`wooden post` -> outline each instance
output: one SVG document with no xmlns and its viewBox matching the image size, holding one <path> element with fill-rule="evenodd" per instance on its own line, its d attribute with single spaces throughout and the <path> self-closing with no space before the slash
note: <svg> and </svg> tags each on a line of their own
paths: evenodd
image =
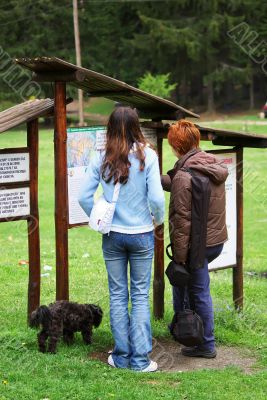
<svg viewBox="0 0 267 400">
<path fill-rule="evenodd" d="M 29 272 L 28 295 L 28 320 L 32 311 L 39 307 L 40 303 L 40 247 L 39 224 L 38 195 L 38 118 L 27 123 L 27 146 L 29 150 L 30 174 L 30 216 L 27 220 L 28 230 L 28 240 L 29 262 Z"/>
<path fill-rule="evenodd" d="M 66 82 L 55 82 L 55 114 L 54 147 L 55 169 L 55 224 L 56 246 L 56 300 L 69 300 L 68 266 L 68 199 L 67 176 L 67 138 L 66 115 Z"/>
<path fill-rule="evenodd" d="M 237 260 L 236 265 L 233 269 L 233 298 L 234 304 L 236 309 L 239 310 L 243 308 L 243 148 L 241 147 L 236 148 L 237 160 L 237 173 L 236 177 L 237 183 L 237 255 Z"/>
<path fill-rule="evenodd" d="M 155 229 L 155 244 L 154 267 L 153 295 L 153 311 L 155 319 L 161 319 L 164 315 L 164 291 L 165 287 L 164 276 L 164 224 L 163 224 Z M 158 150 L 160 171 L 162 174 L 162 163 L 163 139 L 158 137 L 157 142 L 157 146 Z"/>
</svg>

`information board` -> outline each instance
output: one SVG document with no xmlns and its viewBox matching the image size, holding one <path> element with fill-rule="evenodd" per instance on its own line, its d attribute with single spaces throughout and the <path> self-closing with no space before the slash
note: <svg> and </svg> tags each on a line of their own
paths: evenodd
<svg viewBox="0 0 267 400">
<path fill-rule="evenodd" d="M 95 153 L 105 147 L 105 127 L 85 127 L 83 128 L 69 128 L 67 132 L 68 137 L 67 142 L 67 152 L 68 174 L 68 189 L 69 211 L 69 224 L 79 224 L 88 222 L 89 219 L 80 206 L 78 202 L 78 195 L 85 175 L 86 169 Z"/>
<path fill-rule="evenodd" d="M 21 188 L 0 189 L 0 219 L 9 218 L 15 217 L 26 216 L 30 214 L 30 191 L 29 187 L 25 187 Z"/>
<path fill-rule="evenodd" d="M 28 181 L 30 177 L 29 176 L 29 153 L 2 153 L 0 156 L 0 183 L 6 183 L 19 182 Z"/>
<path fill-rule="evenodd" d="M 228 240 L 225 244 L 221 255 L 211 263 L 209 265 L 209 270 L 236 265 L 237 235 L 237 212 L 236 189 L 236 170 L 237 166 L 236 157 L 236 153 L 232 152 L 218 153 L 214 152 L 218 158 L 224 162 L 228 169 L 229 174 L 227 179 L 225 183 L 226 195 L 226 222 L 228 234 Z"/>
<path fill-rule="evenodd" d="M 69 224 L 72 225 L 86 223 L 89 219 L 80 206 L 78 202 L 78 195 L 85 175 L 86 169 L 95 153 L 105 149 L 106 139 L 106 127 L 102 126 L 91 126 L 93 127 L 71 128 L 67 129 L 67 152 L 68 174 L 68 190 L 69 212 Z M 142 131 L 145 137 L 150 141 L 152 145 L 156 146 L 157 140 L 155 129 L 142 128 Z"/>
</svg>

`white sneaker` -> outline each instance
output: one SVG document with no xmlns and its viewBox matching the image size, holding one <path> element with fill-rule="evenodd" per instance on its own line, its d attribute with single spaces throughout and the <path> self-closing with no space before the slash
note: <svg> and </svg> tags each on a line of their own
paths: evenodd
<svg viewBox="0 0 267 400">
<path fill-rule="evenodd" d="M 144 369 L 140 371 L 143 372 L 153 372 L 157 371 L 158 367 L 158 366 L 157 362 L 153 361 L 151 361 L 149 365 Z"/>
<path fill-rule="evenodd" d="M 116 368 L 112 355 L 109 355 L 108 359 L 108 363 L 111 367 Z"/>
</svg>

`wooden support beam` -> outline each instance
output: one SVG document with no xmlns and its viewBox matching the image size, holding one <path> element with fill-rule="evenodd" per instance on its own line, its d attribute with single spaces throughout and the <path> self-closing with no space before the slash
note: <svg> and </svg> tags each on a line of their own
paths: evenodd
<svg viewBox="0 0 267 400">
<path fill-rule="evenodd" d="M 32 76 L 32 80 L 36 82 L 52 82 L 56 81 L 67 82 L 83 82 L 85 79 L 85 73 L 81 70 L 76 70 L 78 71 L 73 71 L 69 72 L 65 71 L 45 72 L 33 72 Z"/>
<path fill-rule="evenodd" d="M 154 270 L 153 293 L 153 311 L 155 319 L 161 319 L 164 315 L 164 292 L 165 288 L 164 275 L 164 224 L 163 224 L 155 229 L 155 243 L 154 266 Z M 157 148 L 159 157 L 159 161 L 160 171 L 162 174 L 163 144 L 163 139 L 158 137 L 157 142 Z"/>
<path fill-rule="evenodd" d="M 253 138 L 246 137 L 222 136 L 217 136 L 215 135 L 213 140 L 212 141 L 213 145 L 230 146 L 235 146 L 239 147 L 240 146 L 250 148 L 267 148 L 267 139 Z"/>
<path fill-rule="evenodd" d="M 67 175 L 67 137 L 66 114 L 66 82 L 55 82 L 55 112 L 54 119 L 55 123 L 54 138 L 55 177 L 55 223 L 56 245 L 56 300 L 69 300 L 68 263 L 68 198 Z"/>
<path fill-rule="evenodd" d="M 125 95 L 126 96 L 133 96 L 133 93 L 130 91 L 126 89 L 121 91 L 113 90 L 109 90 L 103 91 L 99 90 L 88 92 L 87 93 L 88 96 L 91 97 L 101 97 L 116 98 L 116 97 Z"/>
<path fill-rule="evenodd" d="M 243 308 L 243 148 L 241 147 L 236 149 L 237 159 L 237 172 L 236 176 L 237 186 L 237 245 L 237 259 L 236 266 L 233 270 L 233 299 L 236 309 L 239 310 Z"/>
<path fill-rule="evenodd" d="M 39 140 L 38 135 L 38 118 L 27 123 L 27 145 L 29 150 L 30 162 L 30 215 L 27 219 L 28 233 L 29 268 L 28 298 L 28 321 L 32 311 L 39 307 L 40 303 L 40 245 L 39 222 L 38 197 L 38 144 Z"/>
</svg>

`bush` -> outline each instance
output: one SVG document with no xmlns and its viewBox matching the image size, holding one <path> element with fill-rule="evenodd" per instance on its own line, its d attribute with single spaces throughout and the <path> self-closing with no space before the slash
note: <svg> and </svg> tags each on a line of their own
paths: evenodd
<svg viewBox="0 0 267 400">
<path fill-rule="evenodd" d="M 162 74 L 153 76 L 150 72 L 147 72 L 143 77 L 139 78 L 138 83 L 138 88 L 142 90 L 150 93 L 157 96 L 165 98 L 169 98 L 172 91 L 176 88 L 177 84 L 171 84 L 169 83 L 169 79 L 170 73 L 166 74 Z"/>
</svg>

